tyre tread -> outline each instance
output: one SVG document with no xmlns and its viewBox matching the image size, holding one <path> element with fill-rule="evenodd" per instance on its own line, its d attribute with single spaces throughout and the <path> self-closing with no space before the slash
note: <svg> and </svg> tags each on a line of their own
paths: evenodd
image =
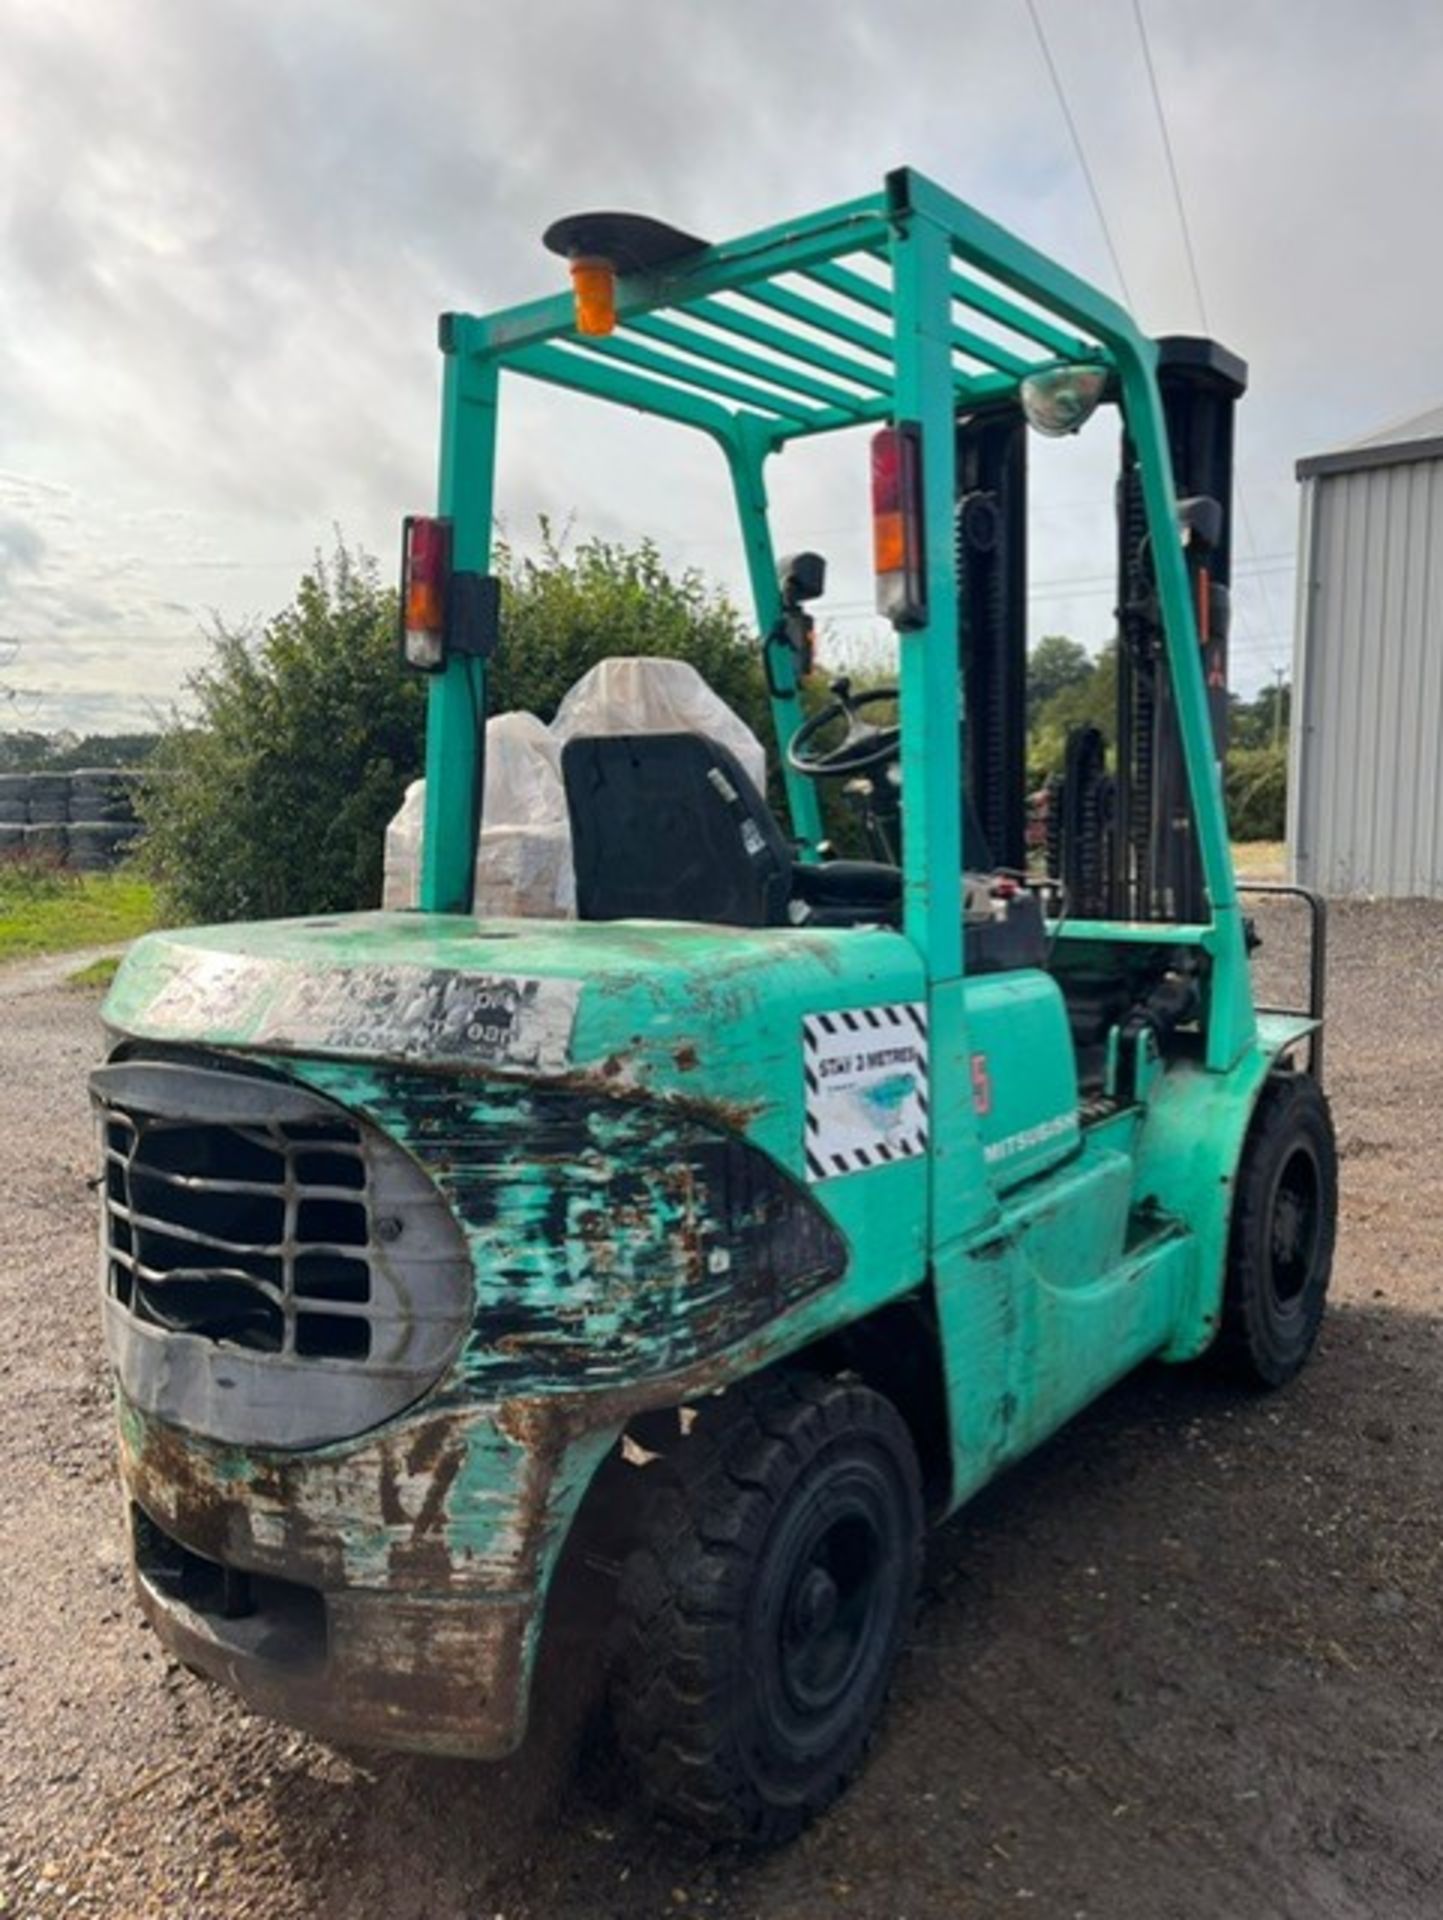
<svg viewBox="0 0 1443 1920">
<path fill-rule="evenodd" d="M 1334 1245 L 1337 1183 L 1336 1151 L 1328 1102 L 1316 1080 L 1305 1072 L 1273 1073 L 1261 1094 L 1244 1150 L 1230 1232 L 1227 1270 L 1220 1325 L 1213 1353 L 1219 1370 L 1236 1384 L 1258 1390 L 1273 1390 L 1294 1376 L 1307 1358 L 1321 1318 Z M 1262 1282 L 1257 1267 L 1257 1252 L 1267 1227 L 1267 1197 L 1256 1170 L 1267 1166 L 1276 1140 L 1285 1139 L 1304 1125 L 1316 1126 L 1325 1213 L 1323 1260 L 1326 1272 L 1309 1332 L 1300 1352 L 1282 1361 L 1269 1351 L 1257 1317 Z"/>
<path fill-rule="evenodd" d="M 792 1836 L 839 1793 L 862 1763 L 873 1729 L 844 1767 L 791 1804 L 764 1800 L 738 1766 L 731 1739 L 731 1696 L 715 1677 L 724 1669 L 731 1637 L 746 1608 L 753 1558 L 788 1486 L 821 1446 L 849 1432 L 874 1432 L 910 1463 L 917 1503 L 912 1589 L 920 1569 L 920 1498 L 910 1435 L 898 1412 L 875 1392 L 850 1381 L 779 1372 L 739 1386 L 701 1408 L 689 1438 L 656 1471 L 659 1483 L 641 1519 L 641 1543 L 627 1559 L 619 1585 L 620 1636 L 612 1690 L 613 1718 L 623 1754 L 630 1762 L 652 1807 L 717 1840 L 767 1845 Z"/>
</svg>

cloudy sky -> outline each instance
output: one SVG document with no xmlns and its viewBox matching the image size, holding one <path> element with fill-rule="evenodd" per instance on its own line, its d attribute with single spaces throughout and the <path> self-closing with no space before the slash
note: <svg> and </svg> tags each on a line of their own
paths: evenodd
<svg viewBox="0 0 1443 1920">
<path fill-rule="evenodd" d="M 525 0 L 0 0 L 0 633 L 22 643 L 0 680 L 30 726 L 138 724 L 179 695 L 213 612 L 238 622 L 275 610 L 334 526 L 391 561 L 400 516 L 432 498 L 440 309 L 485 310 L 559 284 L 538 234 L 558 212 L 608 204 L 650 211 L 715 239 L 871 189 L 893 164 L 912 163 L 1114 292 L 1118 281 L 1024 0 Z M 1142 0 L 1212 329 L 1252 365 L 1242 419 L 1237 680 L 1254 685 L 1288 657 L 1296 506 L 1293 460 L 1443 398 L 1443 254 L 1434 235 L 1443 164 L 1443 10 L 1432 0 Z M 668 556 L 739 585 L 740 560 L 714 455 L 685 435 L 518 384 L 507 399 L 499 508 L 519 538 L 542 510 L 604 535 L 654 535 Z M 1131 0 L 1036 0 L 1139 318 L 1153 332 L 1200 329 Z M 1105 457 L 1101 434 L 1038 464 L 1032 624 L 1099 642 L 1108 625 Z M 831 625 L 838 646 L 866 644 L 865 446 L 847 437 L 787 454 L 775 481 L 781 546 L 819 545 L 834 561 Z"/>
</svg>

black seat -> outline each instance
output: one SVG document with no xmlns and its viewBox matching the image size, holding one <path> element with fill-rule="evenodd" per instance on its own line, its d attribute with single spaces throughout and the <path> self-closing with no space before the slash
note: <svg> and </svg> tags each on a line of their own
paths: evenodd
<svg viewBox="0 0 1443 1920">
<path fill-rule="evenodd" d="M 895 920 L 900 912 L 901 884 L 898 869 L 868 862 L 844 861 L 801 867 L 765 799 L 732 753 L 710 738 L 688 732 L 577 737 L 563 748 L 562 769 L 571 824 L 579 919 L 657 918 L 736 926 L 842 925 Z"/>
</svg>

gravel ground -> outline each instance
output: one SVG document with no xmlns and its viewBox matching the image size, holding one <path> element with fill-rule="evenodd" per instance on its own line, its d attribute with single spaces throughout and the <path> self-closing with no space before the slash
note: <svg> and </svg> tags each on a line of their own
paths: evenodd
<svg viewBox="0 0 1443 1920">
<path fill-rule="evenodd" d="M 128 1601 L 94 1296 L 92 1150 L 82 1082 L 97 1043 L 95 998 L 55 984 L 55 968 L 0 974 L 0 1440 L 7 1497 L 0 1512 L 0 1914 L 467 1916 L 557 1920 L 669 1914 L 807 1920 L 823 1912 L 889 1920 L 1032 1914 L 1039 1920 L 1422 1920 L 1443 1913 L 1443 1642 L 1439 1614 L 1443 1464 L 1443 1190 L 1437 1120 L 1443 908 L 1411 904 L 1335 912 L 1329 1078 L 1344 1159 L 1344 1221 L 1333 1311 L 1315 1364 L 1283 1397 L 1255 1402 L 1160 1368 L 1129 1381 L 935 1537 L 923 1614 L 874 1763 L 841 1808 L 787 1852 L 757 1861 L 718 1856 L 640 1822 L 602 1759 L 571 1783 L 541 1758 L 500 1771 L 392 1758 L 357 1760 L 258 1721 L 167 1662 Z"/>
</svg>

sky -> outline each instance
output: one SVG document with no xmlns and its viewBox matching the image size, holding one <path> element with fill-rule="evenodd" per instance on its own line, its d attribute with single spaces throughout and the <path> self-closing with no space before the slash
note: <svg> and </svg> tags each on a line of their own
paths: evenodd
<svg viewBox="0 0 1443 1920">
<path fill-rule="evenodd" d="M 282 606 L 335 529 L 392 565 L 402 515 L 434 500 L 440 310 L 486 311 L 562 284 L 539 234 L 556 215 L 598 205 L 645 211 L 717 240 L 874 189 L 891 166 L 912 164 L 1114 294 L 1119 282 L 1025 0 L 527 0 L 0 0 L 0 643 L 0 722 L 52 729 L 146 726 L 182 699 L 214 621 L 257 623 Z M 1250 362 L 1251 389 L 1239 413 L 1241 515 L 1236 546 L 1234 682 L 1247 693 L 1290 660 L 1297 502 L 1294 461 L 1443 399 L 1443 253 L 1433 238 L 1443 159 L 1443 13 L 1434 0 L 1140 0 L 1212 332 Z M 497 509 L 512 540 L 526 544 L 541 512 L 581 534 L 656 539 L 669 563 L 698 566 L 740 596 L 742 559 L 717 454 L 697 436 L 513 381 L 504 395 Z M 1202 330 L 1131 0 L 1035 0 L 1139 322 L 1152 333 Z M 1036 456 L 1031 626 L 1100 644 L 1109 631 L 1109 429 Z M 868 605 L 865 441 L 851 434 L 788 451 L 772 477 L 778 548 L 819 547 L 832 561 L 823 655 L 885 645 Z"/>
</svg>

